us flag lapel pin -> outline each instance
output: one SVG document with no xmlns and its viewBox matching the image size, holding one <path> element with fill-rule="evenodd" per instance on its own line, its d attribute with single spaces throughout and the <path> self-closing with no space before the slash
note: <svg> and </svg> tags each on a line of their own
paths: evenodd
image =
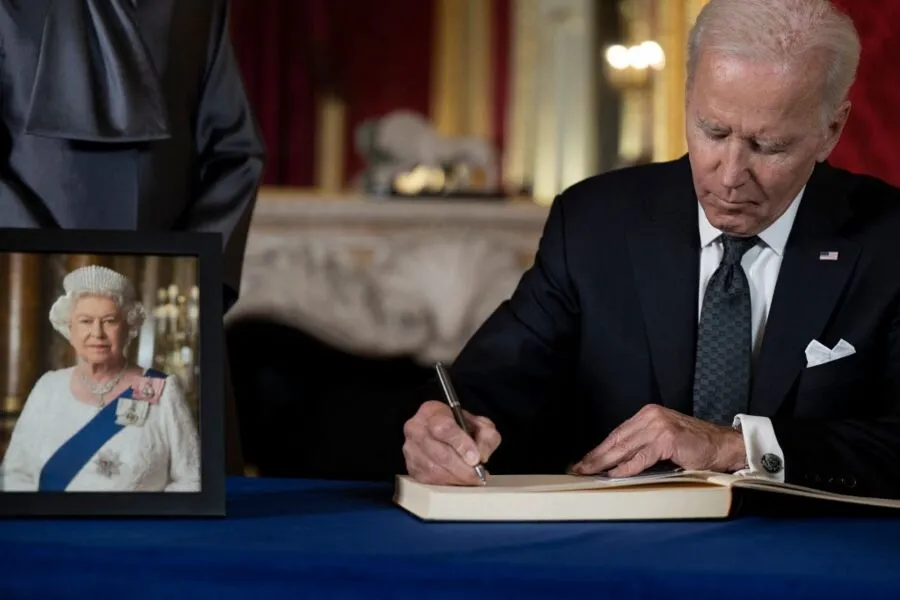
<svg viewBox="0 0 900 600">
<path fill-rule="evenodd" d="M 826 261 L 834 261 L 838 260 L 839 254 L 837 251 L 821 251 L 819 254 L 819 260 Z"/>
</svg>

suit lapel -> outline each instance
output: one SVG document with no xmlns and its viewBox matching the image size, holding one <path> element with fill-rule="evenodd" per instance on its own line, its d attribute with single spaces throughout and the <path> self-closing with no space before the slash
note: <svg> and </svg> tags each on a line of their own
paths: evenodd
<svg viewBox="0 0 900 600">
<path fill-rule="evenodd" d="M 829 321 L 856 263 L 860 250 L 858 246 L 840 235 L 840 228 L 851 214 L 846 191 L 840 188 L 831 168 L 825 163 L 817 165 L 804 194 L 785 251 L 765 329 L 763 343 L 755 371 L 750 403 L 750 413 L 770 417 L 777 412 L 806 363 L 805 348 L 811 340 L 818 339 Z M 819 255 L 823 253 L 837 253 L 837 260 L 825 260 Z"/>
<path fill-rule="evenodd" d="M 652 364 L 663 405 L 687 414 L 691 413 L 698 301 L 699 256 L 698 207 L 687 158 L 683 158 L 672 166 L 678 171 L 675 179 L 666 178 L 644 201 L 645 215 L 627 232 L 634 277 L 647 332 Z M 685 191 L 673 198 L 672 189 Z"/>
</svg>

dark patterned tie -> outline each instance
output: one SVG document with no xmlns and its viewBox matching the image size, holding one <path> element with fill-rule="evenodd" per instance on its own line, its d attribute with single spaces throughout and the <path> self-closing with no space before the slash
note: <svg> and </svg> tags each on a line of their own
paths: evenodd
<svg viewBox="0 0 900 600">
<path fill-rule="evenodd" d="M 747 409 L 751 374 L 751 304 L 748 281 L 741 265 L 742 256 L 757 243 L 758 238 L 740 238 L 723 235 L 724 256 L 719 266 L 710 279 L 704 295 L 698 329 L 694 384 L 694 417 L 715 423 L 730 425 L 735 415 Z"/>
</svg>

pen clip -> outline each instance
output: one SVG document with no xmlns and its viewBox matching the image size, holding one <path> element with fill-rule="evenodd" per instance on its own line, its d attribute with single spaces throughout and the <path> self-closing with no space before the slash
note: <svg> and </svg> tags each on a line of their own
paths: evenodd
<svg viewBox="0 0 900 600">
<path fill-rule="evenodd" d="M 462 408 L 459 402 L 446 370 L 441 362 L 437 362 L 435 366 L 442 387 L 447 401 L 450 406 L 456 408 Z"/>
<path fill-rule="evenodd" d="M 458 399 L 454 388 L 449 378 L 449 375 L 441 362 L 436 362 L 435 367 L 446 399 L 451 409 L 458 424 L 467 435 L 471 435 L 469 431 L 462 412 L 462 407 Z"/>
</svg>

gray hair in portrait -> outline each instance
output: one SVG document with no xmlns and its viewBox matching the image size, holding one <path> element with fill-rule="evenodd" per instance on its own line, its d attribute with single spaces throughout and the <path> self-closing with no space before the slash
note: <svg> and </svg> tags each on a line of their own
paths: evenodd
<svg viewBox="0 0 900 600">
<path fill-rule="evenodd" d="M 134 286 L 128 278 L 113 270 L 102 266 L 90 265 L 75 270 L 67 274 L 63 281 L 64 293 L 55 301 L 50 310 L 49 317 L 52 327 L 67 340 L 70 340 L 70 328 L 73 311 L 79 299 L 88 296 L 101 296 L 113 300 L 120 311 L 128 328 L 127 340 L 122 353 L 127 353 L 129 343 L 138 337 L 146 316 L 146 310 L 137 299 Z"/>
</svg>

